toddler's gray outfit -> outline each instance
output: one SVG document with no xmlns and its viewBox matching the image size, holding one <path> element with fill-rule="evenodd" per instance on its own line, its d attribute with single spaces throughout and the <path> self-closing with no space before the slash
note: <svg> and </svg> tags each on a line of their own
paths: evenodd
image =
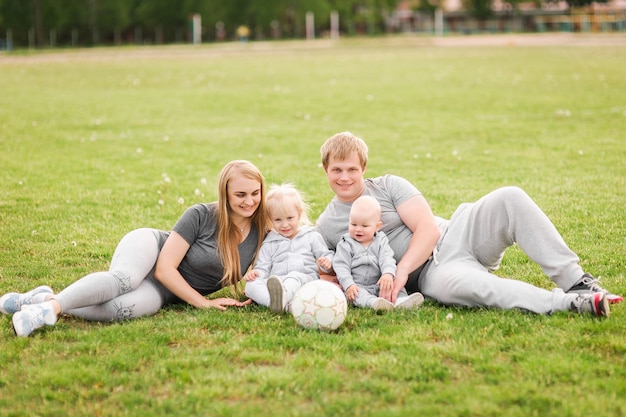
<svg viewBox="0 0 626 417">
<path fill-rule="evenodd" d="M 277 276 L 281 281 L 286 292 L 283 302 L 288 303 L 295 293 L 302 285 L 319 278 L 318 268 L 316 260 L 321 257 L 327 257 L 332 262 L 334 253 L 329 249 L 321 235 L 311 226 L 302 226 L 298 234 L 291 239 L 285 237 L 274 231 L 270 231 L 264 240 L 258 255 L 254 269 L 258 271 L 258 277 L 253 281 L 247 282 L 245 288 L 245 294 L 258 304 L 269 307 L 270 301 L 269 292 L 267 288 L 267 281 L 270 276 Z"/>
</svg>

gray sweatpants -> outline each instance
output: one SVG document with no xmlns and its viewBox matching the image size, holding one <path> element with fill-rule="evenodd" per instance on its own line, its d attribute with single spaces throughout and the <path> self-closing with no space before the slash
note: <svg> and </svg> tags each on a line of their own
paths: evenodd
<svg viewBox="0 0 626 417">
<path fill-rule="evenodd" d="M 552 223 L 545 214 L 525 192 L 517 187 L 504 187 L 491 192 L 476 202 L 462 204 L 455 212 L 438 244 L 432 260 L 426 266 L 419 276 L 419 286 L 423 294 L 444 304 L 474 307 L 491 307 L 505 309 L 520 309 L 542 314 L 558 311 L 568 311 L 577 295 L 567 294 L 563 291 L 572 287 L 584 274 L 579 264 L 579 259 L 568 247 Z M 506 249 L 516 243 L 529 256 L 558 287 L 551 291 L 537 287 L 525 282 L 499 277 L 491 273 L 498 268 Z"/>
<path fill-rule="evenodd" d="M 115 321 L 155 314 L 166 302 L 167 292 L 163 286 L 156 281 L 153 274 L 157 259 L 160 251 L 155 229 L 142 228 L 130 232 L 121 239 L 113 255 L 109 271 L 92 273 L 71 284 L 52 298 L 59 302 L 63 313 L 95 321 Z"/>
</svg>

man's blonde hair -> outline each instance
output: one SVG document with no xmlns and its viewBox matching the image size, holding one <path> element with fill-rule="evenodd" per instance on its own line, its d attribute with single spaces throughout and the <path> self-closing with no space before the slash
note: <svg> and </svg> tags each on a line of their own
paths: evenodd
<svg viewBox="0 0 626 417">
<path fill-rule="evenodd" d="M 361 168 L 365 169 L 368 158 L 368 148 L 365 142 L 360 138 L 351 133 L 351 132 L 345 132 L 337 133 L 325 141 L 320 150 L 322 162 L 324 169 L 328 168 L 329 161 L 331 157 L 336 159 L 342 161 L 348 158 L 352 152 L 356 152 L 360 160 Z"/>
</svg>

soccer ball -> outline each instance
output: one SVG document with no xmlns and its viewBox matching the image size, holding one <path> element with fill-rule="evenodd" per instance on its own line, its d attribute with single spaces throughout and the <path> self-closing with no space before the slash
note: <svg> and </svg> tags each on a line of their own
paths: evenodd
<svg viewBox="0 0 626 417">
<path fill-rule="evenodd" d="M 303 285 L 294 295 L 291 301 L 290 311 L 297 323 L 304 328 L 328 331 L 337 329 L 343 322 L 347 314 L 348 307 L 346 298 L 342 290 L 332 283 L 322 280 L 316 280 Z"/>
</svg>

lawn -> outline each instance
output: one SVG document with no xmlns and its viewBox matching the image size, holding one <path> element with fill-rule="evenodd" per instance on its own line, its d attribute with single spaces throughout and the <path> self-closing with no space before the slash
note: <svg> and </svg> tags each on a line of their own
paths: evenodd
<svg viewBox="0 0 626 417">
<path fill-rule="evenodd" d="M 407 177 L 426 196 L 436 214 L 448 218 L 460 202 L 472 201 L 498 186 L 517 185 L 525 189 L 549 215 L 587 271 L 602 277 L 602 284 L 617 293 L 626 294 L 626 76 L 626 37 L 619 35 L 594 42 L 578 44 L 485 42 L 435 44 L 430 38 L 410 37 L 352 40 L 64 50 L 0 54 L 0 294 L 48 284 L 58 291 L 86 273 L 106 269 L 116 244 L 125 233 L 137 227 L 170 228 L 188 205 L 215 200 L 219 169 L 231 159 L 249 159 L 262 169 L 268 183 L 291 181 L 307 194 L 314 220 L 332 196 L 320 164 L 319 149 L 323 141 L 336 132 L 350 130 L 365 139 L 371 148 L 367 176 L 391 173 Z M 287 315 L 275 315 L 263 308 L 201 311 L 182 306 L 167 307 L 154 316 L 121 323 L 92 323 L 67 317 L 25 339 L 14 336 L 9 315 L 0 317 L 0 416 L 251 416 L 541 416 L 626 415 L 626 303 L 615 305 L 608 320 L 566 312 L 544 317 L 520 312 L 446 307 L 429 300 L 419 310 L 379 313 L 351 308 L 343 325 L 334 333 L 303 330 Z M 550 289 L 554 286 L 518 248 L 509 249 L 498 273 Z"/>
</svg>

